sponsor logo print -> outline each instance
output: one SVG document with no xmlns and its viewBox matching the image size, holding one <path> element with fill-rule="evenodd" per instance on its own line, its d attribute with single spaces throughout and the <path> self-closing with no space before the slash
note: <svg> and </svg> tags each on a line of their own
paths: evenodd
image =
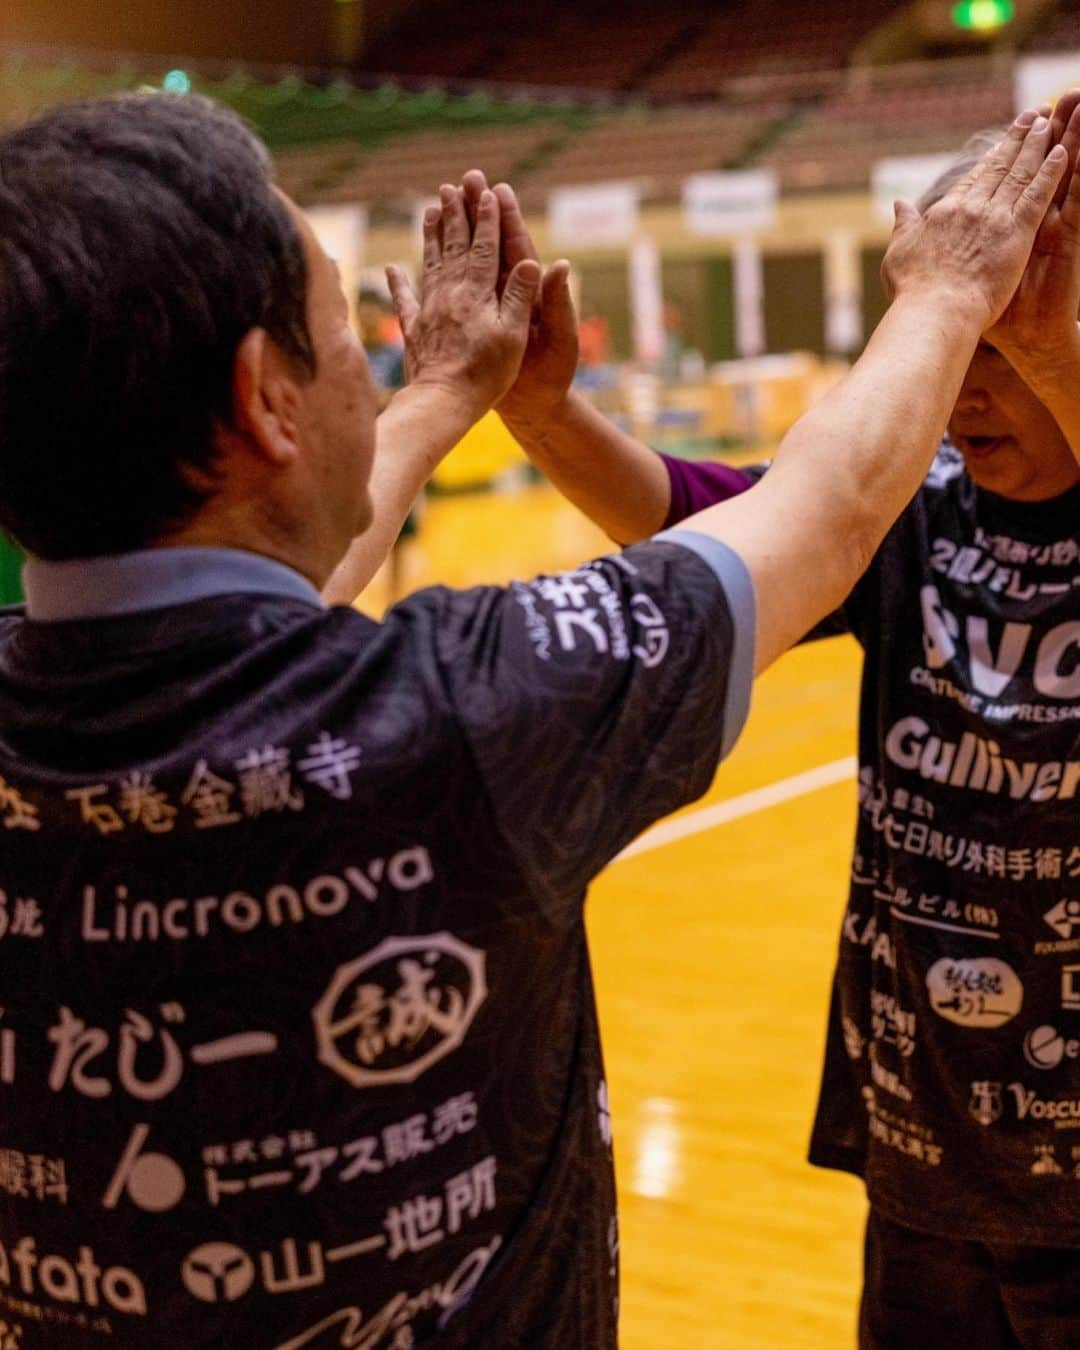
<svg viewBox="0 0 1080 1350">
<path fill-rule="evenodd" d="M 904 1083 L 898 1074 L 880 1063 L 877 1056 L 877 1044 L 871 1044 L 869 1055 L 869 1061 L 872 1079 L 876 1086 L 907 1103 L 911 1103 L 913 1096 L 911 1089 Z"/>
<path fill-rule="evenodd" d="M 1003 1113 L 1002 1086 L 1000 1082 L 980 1081 L 972 1083 L 971 1099 L 969 1105 L 971 1113 L 977 1122 L 984 1126 L 989 1126 L 998 1120 Z"/>
<path fill-rule="evenodd" d="M 870 1136 L 881 1144 L 930 1167 L 939 1167 L 943 1157 L 943 1149 L 935 1140 L 933 1132 L 921 1124 L 899 1115 L 879 1103 L 875 1089 L 869 1086 L 863 1086 L 862 1093 L 868 1116 L 868 1128 Z"/>
<path fill-rule="evenodd" d="M 1053 1177 L 1067 1177 L 1072 1181 L 1080 1181 L 1080 1146 L 1070 1145 L 1064 1167 L 1058 1156 L 1056 1142 L 1046 1142 L 1034 1145 L 1034 1160 L 1029 1173 L 1034 1176 Z"/>
<path fill-rule="evenodd" d="M 846 1052 L 851 1060 L 856 1061 L 861 1058 L 866 1043 L 861 1031 L 856 1023 L 850 1017 L 844 1016 L 842 1020 L 843 1036 Z"/>
<path fill-rule="evenodd" d="M 896 970 L 896 956 L 895 947 L 888 931 L 878 931 L 877 915 L 872 914 L 867 917 L 848 911 L 845 915 L 843 926 L 843 935 L 845 940 L 855 945 L 869 948 L 871 961 L 880 962 L 889 969 Z"/>
<path fill-rule="evenodd" d="M 1080 761 L 1015 761 L 1003 755 L 998 741 L 964 732 L 958 741 L 949 741 L 933 733 L 930 723 L 917 716 L 906 716 L 894 723 L 885 737 L 884 749 L 887 758 L 900 769 L 917 773 L 927 782 L 947 783 L 950 787 L 1037 802 L 1074 799 L 1080 789 Z"/>
<path fill-rule="evenodd" d="M 181 1265 L 181 1278 L 188 1291 L 201 1302 L 213 1304 L 232 1303 L 246 1296 L 253 1287 L 271 1295 L 286 1295 L 324 1286 L 337 1263 L 350 1262 L 378 1253 L 393 1263 L 404 1255 L 427 1252 L 477 1218 L 495 1209 L 496 1160 L 493 1156 L 445 1182 L 442 1194 L 413 1196 L 387 1211 L 383 1231 L 327 1249 L 320 1240 L 284 1239 L 254 1256 L 233 1243 L 218 1241 L 203 1244 L 189 1252 Z M 488 1250 L 492 1255 L 502 1239 L 495 1237 Z"/>
<path fill-rule="evenodd" d="M 1023 1120 L 1029 1117 L 1033 1119 L 1054 1121 L 1056 1128 L 1073 1128 L 1080 1124 L 1080 1100 L 1070 1099 L 1046 1100 L 1039 1097 L 1036 1092 L 1019 1083 L 1013 1083 L 1008 1086 L 1015 1099 L 1017 1118 Z"/>
<path fill-rule="evenodd" d="M 183 1172 L 174 1159 L 158 1152 L 143 1151 L 150 1133 L 150 1127 L 145 1123 L 135 1126 L 102 1199 L 103 1208 L 114 1210 L 125 1193 L 137 1207 L 147 1212 L 164 1212 L 178 1205 L 187 1187 Z"/>
<path fill-rule="evenodd" d="M 1074 1098 L 1048 1099 L 1040 1097 L 1036 1091 L 1019 1082 L 1011 1082 L 1006 1089 L 1012 1095 L 1017 1121 L 1033 1120 L 1053 1122 L 1055 1129 L 1071 1129 L 1080 1127 L 1080 1100 Z M 970 1103 L 971 1114 L 982 1126 L 991 1126 L 1003 1116 L 1003 1085 L 999 1082 L 973 1082 Z"/>
<path fill-rule="evenodd" d="M 1062 967 L 1062 986 L 1061 1001 L 1063 1010 L 1080 1011 L 1080 965 L 1071 964 Z"/>
<path fill-rule="evenodd" d="M 999 959 L 982 957 L 961 959 L 945 958 L 937 961 L 927 973 L 926 981 L 933 1009 L 940 1017 L 962 1026 L 976 1028 L 990 1028 L 1000 1026 L 1012 1019 L 1020 1011 L 1023 1001 L 1023 987 L 1019 978 L 1009 965 Z"/>
<path fill-rule="evenodd" d="M 434 1308 L 441 1310 L 440 1327 L 466 1304 L 501 1244 L 501 1239 L 497 1236 L 490 1243 L 471 1252 L 445 1277 L 415 1294 L 400 1290 L 383 1307 L 371 1312 L 354 1305 L 343 1307 L 297 1335 L 276 1345 L 275 1350 L 298 1350 L 310 1346 L 370 1348 L 389 1345 L 404 1347 L 415 1344 L 411 1324 L 417 1316 Z"/>
<path fill-rule="evenodd" d="M 139 1278 L 130 1269 L 119 1266 L 103 1268 L 96 1261 L 93 1248 L 87 1245 L 79 1245 L 77 1260 L 57 1254 L 39 1254 L 34 1237 L 24 1236 L 9 1244 L 0 1243 L 0 1285 L 9 1288 L 15 1286 L 22 1295 L 47 1297 L 56 1301 L 96 1309 L 104 1304 L 118 1312 L 145 1316 L 147 1308 L 144 1288 Z"/>
<path fill-rule="evenodd" d="M 1030 1174 L 1034 1176 L 1063 1176 L 1063 1169 L 1058 1162 L 1055 1156 L 1053 1144 L 1040 1144 L 1035 1146 L 1035 1160 L 1030 1169 Z"/>
<path fill-rule="evenodd" d="M 1051 1025 L 1041 1025 L 1029 1031 L 1024 1040 L 1024 1056 L 1033 1067 L 1044 1070 L 1057 1068 L 1065 1058 L 1074 1059 L 1080 1057 L 1080 1040 L 1065 1038 Z"/>
<path fill-rule="evenodd" d="M 1071 898 L 1061 900 L 1058 904 L 1044 914 L 1044 920 L 1063 940 L 1070 940 L 1080 934 L 1080 899 Z"/>
<path fill-rule="evenodd" d="M 181 1273 L 185 1286 L 197 1298 L 206 1303 L 232 1302 L 243 1296 L 251 1286 L 255 1275 L 255 1266 L 249 1255 L 237 1246 L 221 1242 L 211 1242 L 194 1249 L 184 1260 Z"/>
<path fill-rule="evenodd" d="M 326 991 L 312 1011 L 320 1062 L 357 1087 L 411 1082 L 461 1045 L 486 995 L 485 954 L 445 932 L 427 935 L 389 938 L 359 958 L 339 967 Z"/>
<path fill-rule="evenodd" d="M 606 1081 L 602 1081 L 597 1090 L 597 1110 L 598 1126 L 601 1137 L 605 1145 L 610 1148 L 612 1144 L 613 1135 L 608 1091 Z"/>
</svg>

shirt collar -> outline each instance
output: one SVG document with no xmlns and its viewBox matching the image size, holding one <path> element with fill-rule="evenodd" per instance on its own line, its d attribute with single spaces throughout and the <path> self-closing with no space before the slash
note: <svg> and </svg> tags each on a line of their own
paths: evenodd
<svg viewBox="0 0 1080 1350">
<path fill-rule="evenodd" d="M 198 547 L 180 547 L 143 550 L 116 555 L 59 561 L 29 559 L 22 570 L 27 615 L 33 621 L 50 622 L 101 618 L 169 607 L 229 593 L 261 594 L 296 599 L 322 608 L 323 602 L 314 585 L 291 567 L 262 555 L 233 549 Z"/>
</svg>

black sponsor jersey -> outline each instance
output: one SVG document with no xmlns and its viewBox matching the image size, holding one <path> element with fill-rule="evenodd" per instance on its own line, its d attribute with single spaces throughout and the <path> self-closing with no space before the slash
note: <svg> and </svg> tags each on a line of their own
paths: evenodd
<svg viewBox="0 0 1080 1350">
<path fill-rule="evenodd" d="M 859 735 L 859 814 L 850 892 L 832 998 L 824 1075 L 810 1159 L 864 1175 L 872 1202 L 899 1223 L 989 1243 L 1080 1244 L 1080 487 L 1039 505 L 1010 502 L 975 488 L 955 451 L 946 444 L 924 486 L 887 538 L 869 571 L 828 631 L 851 631 L 865 651 Z"/>
<path fill-rule="evenodd" d="M 130 615 L 43 624 L 9 612 L 0 618 L 0 1348 L 277 1347 L 602 1347 L 616 1344 L 618 1246 L 609 1113 L 583 921 L 585 883 L 643 827 L 706 789 L 721 751 L 736 629 L 723 587 L 703 559 L 674 543 L 649 543 L 571 574 L 499 590 L 420 592 L 376 624 L 345 608 L 325 610 L 296 598 L 234 593 Z"/>
</svg>

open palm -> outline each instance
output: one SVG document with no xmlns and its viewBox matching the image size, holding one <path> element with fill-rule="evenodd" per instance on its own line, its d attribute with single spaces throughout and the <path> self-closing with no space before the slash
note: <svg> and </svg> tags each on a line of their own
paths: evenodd
<svg viewBox="0 0 1080 1350">
<path fill-rule="evenodd" d="M 571 385 L 578 363 L 578 327 L 569 285 L 570 264 L 561 259 L 544 270 L 538 304 L 533 313 L 528 341 L 516 381 L 497 406 L 500 413 L 528 419 L 544 415 L 564 398 Z M 524 260 L 539 260 L 513 188 L 501 182 L 493 189 L 500 208 L 503 277 Z M 477 169 L 466 174 L 463 183 L 466 202 L 473 211 L 486 185 L 484 175 Z"/>
<path fill-rule="evenodd" d="M 1080 336 L 1077 320 L 1080 307 L 1080 176 L 1067 172 L 1037 235 L 1029 261 L 1015 295 L 996 324 L 985 335 L 1007 357 L 1054 359 Z M 1052 137 L 1068 151 L 1070 169 L 1075 165 L 1080 148 L 1080 89 L 1061 96 L 1052 118 Z"/>
</svg>

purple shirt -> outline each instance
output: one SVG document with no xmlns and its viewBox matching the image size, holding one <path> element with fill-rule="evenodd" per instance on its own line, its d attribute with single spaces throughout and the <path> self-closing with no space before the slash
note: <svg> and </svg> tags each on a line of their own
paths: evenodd
<svg viewBox="0 0 1080 1350">
<path fill-rule="evenodd" d="M 671 505 L 663 528 L 669 528 L 702 510 L 740 494 L 752 486 L 756 480 L 754 475 L 717 462 L 695 462 L 661 454 L 668 472 L 671 486 Z"/>
</svg>

